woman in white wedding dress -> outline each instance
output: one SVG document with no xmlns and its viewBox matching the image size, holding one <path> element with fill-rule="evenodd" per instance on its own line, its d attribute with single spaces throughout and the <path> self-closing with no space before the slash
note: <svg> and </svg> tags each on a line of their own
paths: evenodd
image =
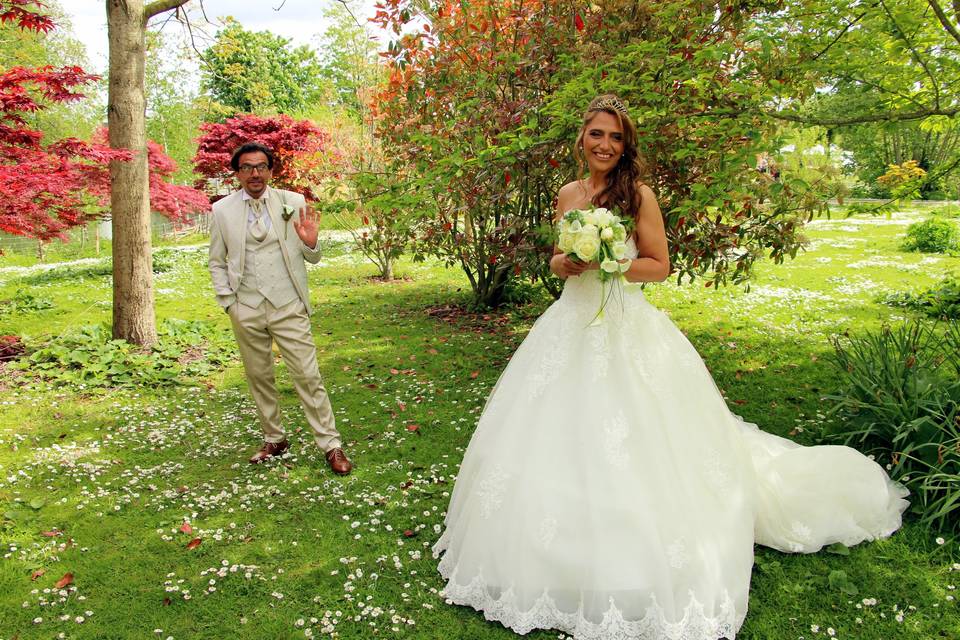
<svg viewBox="0 0 960 640">
<path fill-rule="evenodd" d="M 638 286 L 625 285 L 622 299 L 609 302 L 601 322 L 594 322 L 602 295 L 596 264 L 580 264 L 557 252 L 550 268 L 566 281 L 562 296 L 539 318 L 501 376 L 488 401 L 462 462 L 446 517 L 446 528 L 434 548 L 448 601 L 473 607 L 522 635 L 537 628 L 562 630 L 580 640 L 732 640 L 746 615 L 754 542 L 788 552 L 810 553 L 836 541 L 849 545 L 890 535 L 900 526 L 907 491 L 891 481 L 878 465 L 851 448 L 835 446 L 803 447 L 763 431 L 731 414 L 696 350 L 665 315 L 649 304 Z M 628 246 L 628 282 L 661 281 L 670 273 L 662 216 L 652 191 L 641 182 L 635 129 L 620 99 L 610 95 L 596 98 L 586 112 L 574 151 L 588 166 L 589 178 L 563 186 L 558 197 L 558 216 L 570 210 L 614 205 L 637 222 Z"/>
</svg>

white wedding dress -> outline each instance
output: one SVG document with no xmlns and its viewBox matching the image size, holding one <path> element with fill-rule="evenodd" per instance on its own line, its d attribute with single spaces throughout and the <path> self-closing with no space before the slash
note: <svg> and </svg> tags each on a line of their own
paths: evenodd
<svg viewBox="0 0 960 640">
<path fill-rule="evenodd" d="M 580 640 L 732 640 L 746 615 L 754 542 L 788 552 L 813 552 L 836 541 L 848 545 L 889 535 L 899 528 L 907 491 L 891 481 L 877 464 L 851 448 L 836 446 L 801 447 L 733 416 L 694 347 L 664 314 L 648 303 L 638 285 L 623 286 L 623 304 L 611 300 L 600 323 L 593 322 L 603 293 L 596 271 L 568 279 L 560 299 L 539 318 L 511 360 L 491 394 L 462 462 L 447 513 L 445 530 L 434 548 L 448 601 L 473 607 L 522 635 L 537 628 L 561 630 Z"/>
</svg>

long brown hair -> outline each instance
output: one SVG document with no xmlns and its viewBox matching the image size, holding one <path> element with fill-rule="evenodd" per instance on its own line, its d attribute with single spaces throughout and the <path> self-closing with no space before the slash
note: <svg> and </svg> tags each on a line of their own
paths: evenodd
<svg viewBox="0 0 960 640">
<path fill-rule="evenodd" d="M 592 202 L 595 206 L 618 207 L 622 216 L 634 220 L 638 214 L 641 201 L 638 185 L 642 184 L 648 169 L 637 151 L 637 133 L 636 128 L 621 100 L 614 94 L 604 94 L 593 99 L 584 114 L 581 128 L 574 145 L 574 156 L 578 164 L 578 178 L 582 179 L 586 166 L 583 150 L 583 138 L 589 124 L 598 113 L 603 112 L 613 115 L 620 123 L 623 133 L 624 150 L 617 164 L 606 177 L 606 186 L 593 197 Z"/>
</svg>

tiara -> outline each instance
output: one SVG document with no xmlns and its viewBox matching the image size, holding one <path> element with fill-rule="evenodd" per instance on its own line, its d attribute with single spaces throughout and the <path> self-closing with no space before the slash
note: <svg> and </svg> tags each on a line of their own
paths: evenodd
<svg viewBox="0 0 960 640">
<path fill-rule="evenodd" d="M 623 103 L 618 99 L 614 97 L 604 98 L 595 103 L 588 111 L 598 111 L 611 110 L 616 111 L 625 116 L 628 115 L 627 109 Z"/>
</svg>

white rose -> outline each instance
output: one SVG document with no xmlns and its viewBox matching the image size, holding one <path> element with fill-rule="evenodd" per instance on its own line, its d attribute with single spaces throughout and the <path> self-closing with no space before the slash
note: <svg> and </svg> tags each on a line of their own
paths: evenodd
<svg viewBox="0 0 960 640">
<path fill-rule="evenodd" d="M 616 260 L 612 260 L 608 259 L 603 261 L 600 265 L 600 267 L 604 272 L 611 273 L 616 273 L 620 271 L 620 264 Z"/>
<path fill-rule="evenodd" d="M 574 242 L 573 250 L 579 259 L 585 262 L 590 262 L 595 259 L 600 248 L 600 240 L 594 235 L 580 234 Z"/>
<path fill-rule="evenodd" d="M 591 235 L 596 237 L 600 236 L 599 235 L 598 227 L 594 224 L 589 223 L 582 226 L 580 233 L 586 235 Z"/>
<path fill-rule="evenodd" d="M 558 242 L 558 248 L 564 253 L 570 253 L 573 249 L 575 234 L 566 232 L 560 234 Z"/>
<path fill-rule="evenodd" d="M 584 219 L 585 223 L 589 225 L 597 225 L 599 219 L 595 211 L 590 211 L 584 214 Z"/>
<path fill-rule="evenodd" d="M 619 260 L 624 258 L 626 250 L 626 245 L 622 242 L 616 242 L 611 245 L 611 249 L 614 257 Z"/>
<path fill-rule="evenodd" d="M 626 237 L 626 230 L 623 224 L 619 223 L 615 223 L 612 227 L 614 235 L 614 239 L 619 242 L 625 241 Z"/>
<path fill-rule="evenodd" d="M 569 232 L 574 234 L 578 234 L 582 230 L 582 226 L 579 220 L 574 220 L 569 227 Z"/>
<path fill-rule="evenodd" d="M 614 233 L 613 228 L 607 227 L 602 229 L 600 236 L 601 240 L 608 241 L 614 239 Z"/>
</svg>

